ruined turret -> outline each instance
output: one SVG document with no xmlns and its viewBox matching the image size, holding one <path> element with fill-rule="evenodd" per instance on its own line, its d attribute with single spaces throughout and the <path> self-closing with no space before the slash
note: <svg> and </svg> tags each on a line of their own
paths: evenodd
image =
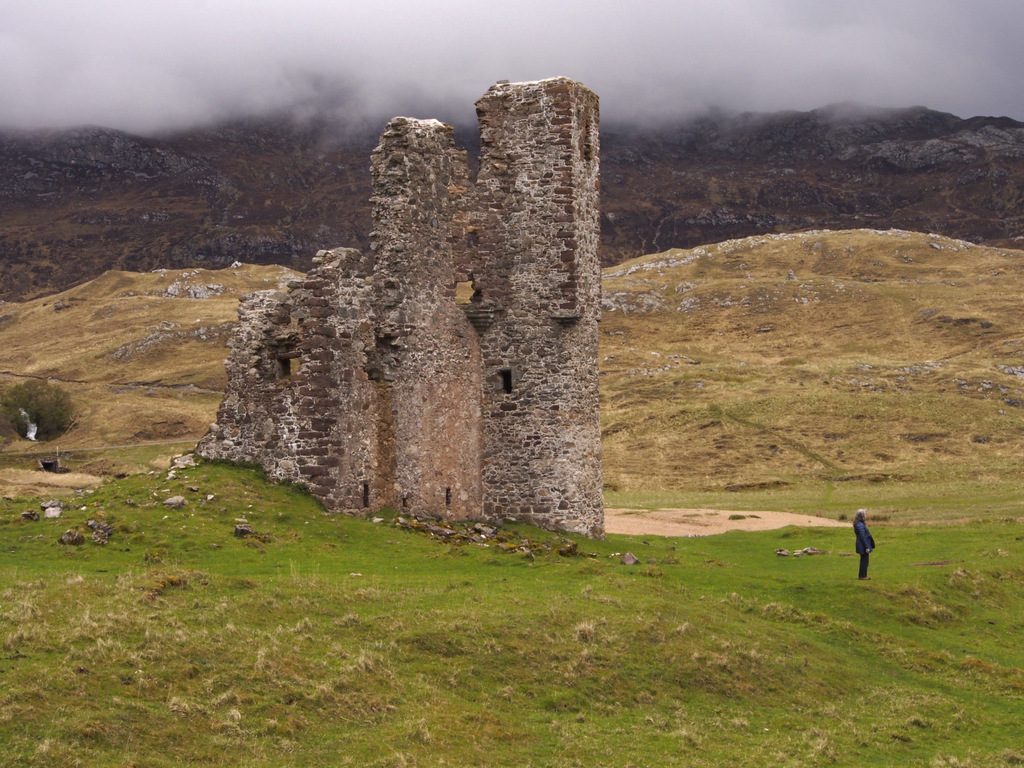
<svg viewBox="0 0 1024 768">
<path fill-rule="evenodd" d="M 558 78 L 538 82 L 494 85 L 477 103 L 482 145 L 479 174 L 472 182 L 465 153 L 455 147 L 451 127 L 433 120 L 392 119 L 373 154 L 373 211 L 372 258 L 347 249 L 319 253 L 316 268 L 285 293 L 264 292 L 245 297 L 227 365 L 230 382 L 216 422 L 198 448 L 204 456 L 260 463 L 271 477 L 304 482 L 331 510 L 352 512 L 386 507 L 445 518 L 518 519 L 547 528 L 603 535 L 603 512 L 597 358 L 600 282 L 598 255 L 598 102 L 595 95 L 573 80 Z"/>
</svg>

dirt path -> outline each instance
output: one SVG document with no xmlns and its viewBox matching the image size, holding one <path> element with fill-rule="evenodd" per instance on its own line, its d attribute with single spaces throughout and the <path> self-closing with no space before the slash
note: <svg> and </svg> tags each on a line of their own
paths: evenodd
<svg viewBox="0 0 1024 768">
<path fill-rule="evenodd" d="M 44 497 L 73 495 L 77 489 L 97 487 L 103 483 L 104 478 L 82 473 L 50 473 L 32 470 L 12 469 L 0 469 L 0 497 Z"/>
<path fill-rule="evenodd" d="M 616 534 L 674 536 L 680 537 L 713 535 L 732 530 L 754 531 L 775 529 L 788 526 L 821 527 L 848 527 L 850 523 L 808 515 L 769 511 L 737 512 L 703 509 L 664 509 L 646 510 L 605 508 L 605 532 Z"/>
</svg>

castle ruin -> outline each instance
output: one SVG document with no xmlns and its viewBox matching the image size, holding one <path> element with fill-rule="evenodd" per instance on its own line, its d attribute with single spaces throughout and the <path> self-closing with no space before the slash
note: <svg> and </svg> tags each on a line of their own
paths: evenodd
<svg viewBox="0 0 1024 768">
<path fill-rule="evenodd" d="M 604 528 L 597 370 L 600 275 L 598 256 L 598 98 L 582 85 L 564 77 L 526 83 L 497 83 L 476 103 L 481 135 L 480 167 L 474 183 L 465 152 L 455 147 L 452 128 L 435 120 L 391 119 L 372 155 L 373 199 L 372 254 L 346 249 L 319 252 L 314 269 L 284 292 L 262 291 L 243 298 L 226 365 L 229 382 L 216 422 L 197 448 L 202 456 L 257 463 L 274 479 L 302 482 L 333 512 L 364 512 L 388 506 L 404 512 L 451 519 L 519 520 L 546 528 L 602 536 Z"/>
</svg>

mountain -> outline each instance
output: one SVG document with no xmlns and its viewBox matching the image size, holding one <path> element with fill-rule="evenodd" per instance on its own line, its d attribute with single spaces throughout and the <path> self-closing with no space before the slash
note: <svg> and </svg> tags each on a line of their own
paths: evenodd
<svg viewBox="0 0 1024 768">
<path fill-rule="evenodd" d="M 62 290 L 112 269 L 142 271 L 156 268 L 225 267 L 236 261 L 308 269 L 317 250 L 338 245 L 366 248 L 369 229 L 369 154 L 374 142 L 369 135 L 339 141 L 323 124 L 297 124 L 283 120 L 231 125 L 156 138 L 143 138 L 105 129 L 87 128 L 67 131 L 3 134 L 0 144 L 0 299 L 30 298 Z"/>
<path fill-rule="evenodd" d="M 235 262 L 282 265 L 304 272 L 318 249 L 339 246 L 367 248 L 370 228 L 369 156 L 378 129 L 343 132 L 321 120 L 298 122 L 282 118 L 237 123 L 148 138 L 100 128 L 0 133 L 0 300 L 22 300 L 60 291 L 111 269 L 220 268 Z M 1024 125 L 1005 118 L 961 118 L 920 108 L 884 111 L 838 105 L 806 113 L 715 115 L 659 128 L 605 125 L 602 138 L 602 262 L 608 266 L 646 253 L 766 233 L 822 228 L 898 228 L 936 233 L 980 243 L 1007 247 L 1024 235 Z M 474 154 L 476 129 L 456 129 L 456 137 Z"/>
<path fill-rule="evenodd" d="M 1012 246 L 1024 237 L 1024 124 L 1005 118 L 974 118 L 967 120 L 921 108 L 875 111 L 850 105 L 835 105 L 811 112 L 709 117 L 659 129 L 606 130 L 602 137 L 603 211 L 602 241 L 608 263 L 627 254 L 641 254 L 772 232 L 793 232 L 808 229 L 893 228 L 937 233 L 982 244 Z"/>
</svg>

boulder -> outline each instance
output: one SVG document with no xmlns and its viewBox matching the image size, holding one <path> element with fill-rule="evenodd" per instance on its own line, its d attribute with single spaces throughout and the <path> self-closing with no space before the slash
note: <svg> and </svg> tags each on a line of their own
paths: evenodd
<svg viewBox="0 0 1024 768">
<path fill-rule="evenodd" d="M 85 540 L 83 534 L 75 530 L 68 530 L 59 537 L 59 544 L 78 546 L 84 543 Z"/>
<path fill-rule="evenodd" d="M 43 512 L 44 517 L 48 519 L 56 519 L 60 517 L 63 511 L 63 505 L 61 501 L 54 499 L 42 502 L 41 502 L 40 506 Z"/>
<path fill-rule="evenodd" d="M 163 501 L 164 505 L 171 509 L 181 509 L 187 504 L 187 500 L 182 496 L 172 496 Z"/>
<path fill-rule="evenodd" d="M 113 532 L 113 528 L 106 522 L 94 520 L 89 520 L 86 524 L 92 531 L 92 539 L 95 544 L 104 545 L 108 543 L 109 539 Z"/>
</svg>

